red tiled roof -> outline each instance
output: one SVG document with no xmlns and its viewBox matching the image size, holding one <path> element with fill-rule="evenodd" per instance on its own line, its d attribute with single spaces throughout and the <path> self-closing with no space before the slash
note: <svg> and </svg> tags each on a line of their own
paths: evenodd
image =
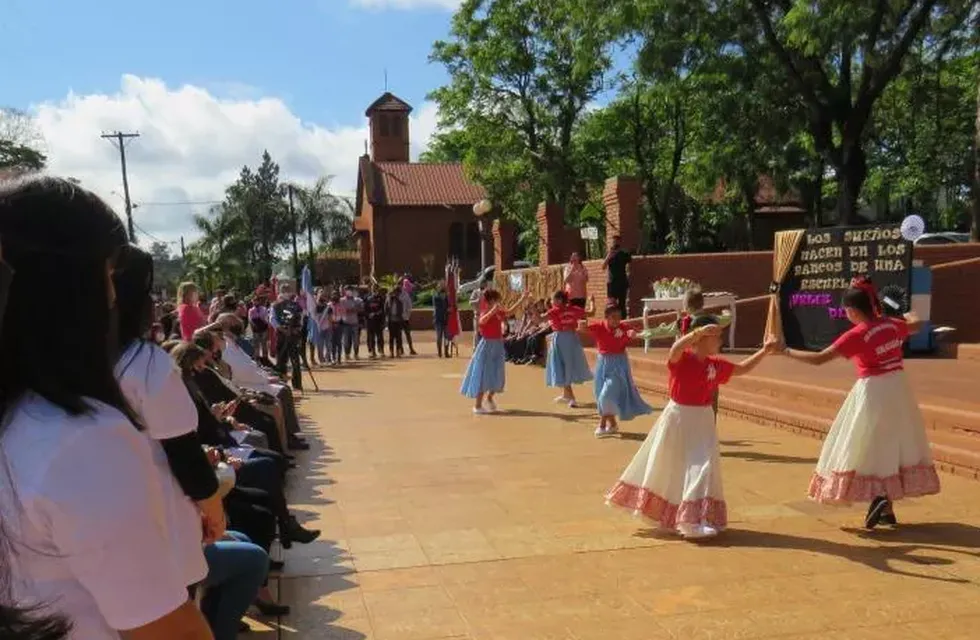
<svg viewBox="0 0 980 640">
<path fill-rule="evenodd" d="M 367 166 L 373 166 L 374 177 L 366 182 L 375 188 L 367 190 L 373 193 L 372 203 L 393 206 L 470 206 L 487 197 L 485 190 L 468 179 L 461 164 L 451 164 L 384 162 L 374 162 Z"/>
<path fill-rule="evenodd" d="M 413 110 L 410 105 L 390 92 L 386 92 L 369 106 L 364 114 L 369 117 L 373 112 L 380 111 L 391 111 L 409 113 Z"/>
</svg>

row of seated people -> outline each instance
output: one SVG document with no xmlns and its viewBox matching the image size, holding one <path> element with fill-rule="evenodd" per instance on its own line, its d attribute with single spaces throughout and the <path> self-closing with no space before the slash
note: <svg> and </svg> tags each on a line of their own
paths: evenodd
<svg viewBox="0 0 980 640">
<path fill-rule="evenodd" d="M 246 354 L 238 344 L 243 322 L 235 313 L 225 313 L 195 333 L 192 342 L 172 341 L 159 344 L 153 334 L 152 269 L 150 255 L 131 247 L 122 253 L 115 275 L 120 341 L 126 347 L 116 369 L 123 394 L 144 425 L 148 436 L 161 443 L 168 468 L 184 496 L 169 525 L 174 528 L 175 554 L 184 567 L 188 598 L 197 600 L 216 640 L 230 640 L 250 628 L 241 619 L 252 605 L 263 615 L 287 615 L 290 608 L 276 602 L 267 585 L 269 573 L 282 570 L 283 562 L 269 558 L 275 539 L 287 550 L 295 543 L 311 543 L 321 532 L 304 528 L 290 512 L 285 493 L 287 471 L 297 465 L 290 451 L 310 448 L 301 435 L 292 389 Z"/>
<path fill-rule="evenodd" d="M 552 329 L 548 320 L 544 314 L 547 308 L 547 303 L 543 300 L 539 300 L 528 306 L 522 318 L 518 321 L 508 322 L 507 331 L 504 337 L 505 356 L 507 361 L 517 364 L 539 364 L 543 362 L 546 351 L 546 340 Z"/>
</svg>

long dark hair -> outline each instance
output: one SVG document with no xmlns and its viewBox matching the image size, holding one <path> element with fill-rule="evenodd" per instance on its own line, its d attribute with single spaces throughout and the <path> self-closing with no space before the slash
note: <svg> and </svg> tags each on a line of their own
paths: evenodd
<svg viewBox="0 0 980 640">
<path fill-rule="evenodd" d="M 126 242 L 124 227 L 108 206 L 93 194 L 63 179 L 34 176 L 0 184 L 0 240 L 4 259 L 15 274 L 6 293 L 9 302 L 0 331 L 0 436 L 16 403 L 27 393 L 35 393 L 74 416 L 93 410 L 86 398 L 98 400 L 124 412 L 138 429 L 139 422 L 125 400 L 113 374 L 117 345 L 107 269 Z M 11 552 L 5 532 L 0 527 L 0 637 L 22 640 L 59 640 L 68 634 L 71 624 L 61 616 L 51 616 L 45 610 L 10 607 L 8 556 Z M 73 331 L 64 331 L 65 316 L 50 311 L 50 296 L 57 295 L 62 308 L 72 312 Z"/>
<path fill-rule="evenodd" d="M 122 222 L 100 198 L 66 180 L 38 175 L 0 184 L 0 237 L 4 259 L 14 271 L 3 329 L 0 333 L 0 412 L 4 417 L 24 394 L 32 391 L 73 416 L 93 410 L 86 398 L 96 399 L 125 413 L 138 429 L 139 422 L 125 400 L 112 370 L 119 354 L 108 269 L 128 240 Z M 60 308 L 70 313 L 70 318 L 49 309 L 55 295 Z M 65 323 L 71 321 L 72 331 L 65 330 Z"/>
<path fill-rule="evenodd" d="M 133 245 L 127 245 L 120 251 L 113 280 L 116 291 L 116 307 L 118 314 L 118 337 L 120 346 L 126 349 L 132 342 L 145 338 L 153 323 L 153 313 L 154 303 L 151 295 L 154 275 L 153 261 L 150 254 Z"/>
<path fill-rule="evenodd" d="M 130 364 L 145 346 L 145 338 L 152 325 L 154 304 L 151 294 L 153 282 L 153 263 L 151 255 L 133 245 L 126 245 L 119 252 L 113 277 L 113 282 L 116 293 L 116 307 L 118 334 L 121 356 L 133 345 L 137 346 L 128 362 L 120 362 L 120 373 L 125 374 Z"/>
</svg>

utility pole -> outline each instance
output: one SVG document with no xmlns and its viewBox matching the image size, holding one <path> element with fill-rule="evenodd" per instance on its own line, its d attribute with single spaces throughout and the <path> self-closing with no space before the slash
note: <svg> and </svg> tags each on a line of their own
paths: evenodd
<svg viewBox="0 0 980 640">
<path fill-rule="evenodd" d="M 297 221 L 294 208 L 293 193 L 293 185 L 287 185 L 288 203 L 292 228 L 292 239 L 293 257 L 295 278 L 298 284 L 301 274 L 299 264 L 297 238 Z"/>
<path fill-rule="evenodd" d="M 125 133 L 118 131 L 108 133 L 102 133 L 101 138 L 112 140 L 119 150 L 120 156 L 126 213 L 128 230 L 130 241 L 135 244 L 137 241 L 135 234 L 132 212 L 133 209 L 130 197 L 125 149 L 126 142 L 130 139 L 141 137 L 138 132 Z"/>
<path fill-rule="evenodd" d="M 180 248 L 181 252 L 182 260 L 186 261 L 186 250 L 184 238 L 182 235 L 180 238 Z"/>
</svg>

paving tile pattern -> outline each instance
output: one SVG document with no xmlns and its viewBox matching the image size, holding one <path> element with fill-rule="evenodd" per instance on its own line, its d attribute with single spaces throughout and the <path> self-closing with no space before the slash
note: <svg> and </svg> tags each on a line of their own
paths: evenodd
<svg viewBox="0 0 980 640">
<path fill-rule="evenodd" d="M 658 536 L 645 523 L 604 505 L 602 498 L 652 425 L 653 417 L 626 425 L 622 439 L 594 440 L 592 409 L 571 410 L 553 404 L 541 368 L 508 366 L 508 391 L 499 398 L 504 415 L 475 417 L 457 391 L 465 361 L 422 357 L 394 362 L 362 363 L 317 374 L 322 393 L 310 393 L 302 407 L 313 449 L 302 456 L 288 491 L 299 517 L 324 531 L 321 541 L 286 552 L 287 568 L 277 586 L 294 613 L 266 627 L 268 637 L 355 640 L 581 640 L 864 639 L 976 638 L 980 617 L 980 509 L 976 483 L 946 475 L 941 496 L 898 504 L 902 528 L 868 535 L 858 530 L 864 510 L 824 508 L 803 498 L 820 445 L 816 440 L 722 417 L 719 426 L 731 529 L 714 542 L 696 545 Z M 590 389 L 581 388 L 582 400 L 591 401 Z"/>
</svg>

